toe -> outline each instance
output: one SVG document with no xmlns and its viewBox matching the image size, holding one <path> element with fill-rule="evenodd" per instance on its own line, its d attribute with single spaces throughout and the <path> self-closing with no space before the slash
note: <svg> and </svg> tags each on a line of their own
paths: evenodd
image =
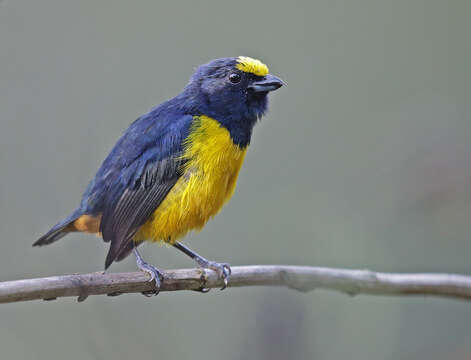
<svg viewBox="0 0 471 360">
<path fill-rule="evenodd" d="M 210 262 L 208 261 L 204 263 L 199 263 L 202 268 L 210 269 L 216 272 L 219 278 L 219 279 L 223 280 L 224 284 L 221 290 L 225 289 L 228 285 L 228 281 L 231 274 L 232 273 L 230 265 L 228 263 L 224 263 Z"/>
<path fill-rule="evenodd" d="M 222 263 L 222 268 L 224 275 L 225 276 L 227 277 L 231 275 L 232 273 L 232 271 L 230 265 L 226 263 L 224 263 L 223 265 Z"/>
<path fill-rule="evenodd" d="M 218 266 L 217 272 L 218 272 L 219 277 L 223 280 L 224 284 L 222 288 L 219 290 L 224 290 L 228 285 L 228 281 L 231 274 L 231 269 L 229 265 L 230 264 L 224 263 L 222 264 L 217 264 Z"/>
<path fill-rule="evenodd" d="M 140 293 L 146 297 L 150 297 L 155 296 L 158 294 L 158 291 L 154 290 L 148 290 L 150 291 L 145 291 Z"/>
<path fill-rule="evenodd" d="M 146 272 L 150 275 L 150 279 L 147 281 L 151 282 L 155 279 L 156 279 L 155 273 L 152 271 L 148 271 Z"/>
<path fill-rule="evenodd" d="M 152 290 L 144 292 L 142 294 L 149 297 L 157 295 L 159 293 L 161 285 L 161 280 L 162 282 L 163 278 L 159 270 L 156 268 L 146 263 L 142 263 L 139 267 L 140 267 L 141 271 L 148 273 L 150 277 L 148 281 L 151 282 L 155 281 L 155 290 Z"/>
</svg>

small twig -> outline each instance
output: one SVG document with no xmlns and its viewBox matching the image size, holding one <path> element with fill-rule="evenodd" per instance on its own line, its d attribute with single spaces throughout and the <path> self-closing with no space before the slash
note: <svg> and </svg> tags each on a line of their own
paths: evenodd
<svg viewBox="0 0 471 360">
<path fill-rule="evenodd" d="M 471 276 L 452 274 L 407 274 L 381 273 L 369 271 L 300 266 L 265 266 L 256 265 L 252 266 L 233 266 L 228 287 L 257 286 L 283 286 L 305 292 L 318 288 L 338 291 L 352 295 L 360 294 L 383 295 L 426 295 L 471 300 Z M 127 293 L 149 292 L 154 289 L 154 284 L 148 281 L 148 274 L 141 272 L 131 273 L 98 273 L 58 276 L 42 278 L 0 282 L 0 303 L 5 303 L 41 299 L 47 300 L 72 296 L 82 301 L 91 295 L 107 294 L 111 296 Z M 222 282 L 213 271 L 196 269 L 165 270 L 161 291 L 198 290 L 222 287 Z"/>
</svg>

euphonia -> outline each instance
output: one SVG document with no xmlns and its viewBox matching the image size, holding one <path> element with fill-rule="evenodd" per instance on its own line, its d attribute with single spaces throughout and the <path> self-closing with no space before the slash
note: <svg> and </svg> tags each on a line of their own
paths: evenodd
<svg viewBox="0 0 471 360">
<path fill-rule="evenodd" d="M 214 60 L 197 68 L 189 82 L 180 94 L 150 110 L 132 123 L 117 142 L 86 189 L 79 206 L 70 215 L 61 221 L 35 242 L 33 246 L 49 245 L 71 232 L 95 233 L 111 244 L 105 262 L 105 270 L 115 261 L 120 261 L 133 252 L 136 258 L 139 269 L 150 274 L 150 281 L 155 280 L 156 294 L 160 287 L 162 276 L 158 269 L 144 261 L 136 248 L 144 241 L 163 242 L 170 244 L 195 260 L 200 267 L 215 270 L 226 286 L 231 272 L 229 264 L 212 262 L 194 252 L 177 240 L 193 229 L 200 229 L 215 215 L 234 193 L 238 175 L 251 139 L 253 127 L 266 111 L 268 103 L 267 94 L 283 85 L 282 79 L 268 73 L 268 67 L 258 60 L 241 56 Z"/>
</svg>

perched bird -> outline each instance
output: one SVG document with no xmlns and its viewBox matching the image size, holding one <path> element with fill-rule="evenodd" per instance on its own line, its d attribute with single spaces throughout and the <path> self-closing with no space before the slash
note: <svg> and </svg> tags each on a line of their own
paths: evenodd
<svg viewBox="0 0 471 360">
<path fill-rule="evenodd" d="M 157 293 L 162 279 L 158 269 L 143 261 L 137 249 L 138 245 L 145 241 L 169 243 L 195 260 L 200 267 L 216 270 L 226 286 L 231 271 L 228 264 L 208 261 L 177 241 L 192 229 L 201 229 L 211 217 L 217 214 L 234 192 L 238 175 L 251 139 L 253 126 L 267 110 L 267 93 L 281 87 L 283 83 L 279 78 L 270 74 L 267 66 L 258 60 L 247 57 L 217 59 L 199 67 L 181 93 L 175 97 L 162 103 L 133 122 L 117 142 L 89 184 L 77 209 L 35 242 L 33 247 L 51 244 L 71 232 L 82 232 L 100 234 L 105 242 L 111 242 L 105 263 L 105 270 L 115 261 L 120 261 L 133 252 L 139 268 L 150 274 L 150 281 L 155 280 Z"/>
</svg>

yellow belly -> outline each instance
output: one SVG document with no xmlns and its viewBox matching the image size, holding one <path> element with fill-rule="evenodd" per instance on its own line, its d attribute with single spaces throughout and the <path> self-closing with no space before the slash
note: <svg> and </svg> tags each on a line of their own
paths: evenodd
<svg viewBox="0 0 471 360">
<path fill-rule="evenodd" d="M 205 116 L 201 116 L 194 119 L 190 134 L 185 143 L 182 157 L 187 160 L 182 176 L 156 210 L 150 219 L 139 229 L 134 238 L 136 242 L 147 240 L 154 241 L 163 241 L 172 243 L 192 229 L 201 229 L 211 217 L 217 214 L 222 207 L 231 197 L 235 189 L 238 174 L 244 160 L 246 149 L 234 144 L 227 129 L 223 128 L 216 120 Z"/>
</svg>

